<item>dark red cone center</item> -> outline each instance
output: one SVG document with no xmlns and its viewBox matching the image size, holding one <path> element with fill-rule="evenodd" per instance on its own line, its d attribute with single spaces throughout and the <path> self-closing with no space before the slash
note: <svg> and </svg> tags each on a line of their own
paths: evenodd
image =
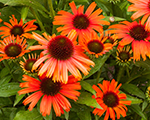
<svg viewBox="0 0 150 120">
<path fill-rule="evenodd" d="M 103 100 L 106 106 L 107 105 L 109 107 L 114 107 L 118 105 L 119 103 L 119 99 L 117 95 L 115 94 L 117 93 L 111 92 L 107 92 L 105 95 L 104 93 Z"/>
<path fill-rule="evenodd" d="M 87 29 L 87 27 L 88 27 L 90 23 L 88 18 L 86 18 L 88 17 L 82 14 L 80 15 L 76 15 L 73 20 L 73 26 L 76 28 L 81 30 L 82 29 Z"/>
<path fill-rule="evenodd" d="M 73 44 L 71 40 L 65 36 L 64 36 L 61 35 L 57 36 L 50 41 L 48 45 L 48 50 L 52 57 L 53 57 L 59 60 L 64 60 L 68 59 L 72 56 L 74 52 L 74 48 Z"/>
</svg>

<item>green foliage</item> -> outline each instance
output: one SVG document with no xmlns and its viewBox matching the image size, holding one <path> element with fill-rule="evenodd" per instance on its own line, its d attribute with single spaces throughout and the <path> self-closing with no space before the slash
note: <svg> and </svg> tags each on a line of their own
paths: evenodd
<svg viewBox="0 0 150 120">
<path fill-rule="evenodd" d="M 22 110 L 18 111 L 14 119 L 12 120 L 20 120 L 20 118 L 23 120 L 43 120 L 43 118 L 39 112 L 38 113 L 37 109 L 33 109 L 32 111 L 27 111 L 29 110 L 26 111 Z"/>
</svg>

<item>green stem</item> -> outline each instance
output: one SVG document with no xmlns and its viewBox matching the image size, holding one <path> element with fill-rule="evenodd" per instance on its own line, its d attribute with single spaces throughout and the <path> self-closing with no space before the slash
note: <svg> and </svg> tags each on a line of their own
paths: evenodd
<svg viewBox="0 0 150 120">
<path fill-rule="evenodd" d="M 98 120 L 99 118 L 96 114 L 95 116 L 95 120 Z"/>
<path fill-rule="evenodd" d="M 15 77 L 14 76 L 8 63 L 7 60 L 4 60 L 2 61 L 5 66 L 10 72 L 10 73 L 12 77 L 14 81 L 15 79 Z"/>
<path fill-rule="evenodd" d="M 40 22 L 40 17 L 38 13 L 38 12 L 31 8 L 30 9 L 32 13 L 35 17 L 42 31 L 46 31 L 41 21 Z"/>
<path fill-rule="evenodd" d="M 100 76 L 101 76 L 102 69 L 104 65 L 105 64 L 103 64 L 100 69 L 97 75 L 96 84 L 98 84 Z"/>
<path fill-rule="evenodd" d="M 44 7 L 48 10 L 47 0 L 44 0 Z"/>
<path fill-rule="evenodd" d="M 119 82 L 124 73 L 124 71 L 125 67 L 120 67 L 119 70 L 117 77 L 117 81 Z"/>
<path fill-rule="evenodd" d="M 58 10 L 63 10 L 64 6 L 65 6 L 66 0 L 60 0 L 59 3 L 58 8 L 60 9 Z"/>
<path fill-rule="evenodd" d="M 50 13 L 52 21 L 53 21 L 55 14 L 55 12 L 53 8 L 52 0 L 48 0 L 49 10 L 50 8 Z M 57 26 L 53 25 L 52 32 L 52 34 L 56 33 L 56 27 Z"/>
<path fill-rule="evenodd" d="M 129 69 L 130 68 L 126 67 L 126 71 L 129 78 L 130 78 L 130 74 Z"/>
<path fill-rule="evenodd" d="M 52 18 L 53 19 L 55 15 L 55 12 L 53 8 L 52 0 L 48 0 L 49 10 L 50 8 L 50 14 Z"/>
</svg>

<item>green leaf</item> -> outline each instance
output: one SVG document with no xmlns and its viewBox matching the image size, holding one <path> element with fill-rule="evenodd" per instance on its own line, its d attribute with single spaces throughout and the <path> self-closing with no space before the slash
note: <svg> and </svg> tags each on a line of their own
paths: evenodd
<svg viewBox="0 0 150 120">
<path fill-rule="evenodd" d="M 127 20 L 125 18 L 117 17 L 113 16 L 113 17 L 115 21 L 115 22 L 120 21 Z M 109 21 L 110 16 L 105 16 L 105 18 L 103 20 Z"/>
<path fill-rule="evenodd" d="M 142 100 L 132 96 L 126 94 L 127 98 L 127 100 L 132 101 L 131 104 L 139 104 L 143 102 Z"/>
<path fill-rule="evenodd" d="M 147 107 L 148 103 L 148 101 L 146 99 L 142 104 L 142 111 Z"/>
<path fill-rule="evenodd" d="M 20 89 L 19 84 L 20 83 L 10 82 L 12 83 L 3 84 L 5 85 L 0 85 L 0 97 L 9 97 L 16 94 Z"/>
<path fill-rule="evenodd" d="M 26 94 L 21 94 L 20 96 L 17 92 L 16 96 L 16 100 L 15 98 L 14 105 L 12 106 L 16 106 L 20 101 Z"/>
<path fill-rule="evenodd" d="M 129 93 L 137 96 L 141 98 L 145 99 L 145 95 L 136 85 L 132 84 L 124 84 L 120 87 L 122 88 Z"/>
<path fill-rule="evenodd" d="M 150 70 L 150 60 L 148 59 L 144 60 L 146 61 L 136 61 L 135 64 L 136 66 L 146 68 L 149 70 Z"/>
<path fill-rule="evenodd" d="M 30 7 L 23 7 L 21 11 L 21 17 L 23 21 L 25 20 L 28 14 L 29 8 Z"/>
<path fill-rule="evenodd" d="M 41 114 L 36 110 L 38 109 L 33 108 L 33 110 L 31 111 L 27 111 L 21 110 L 18 112 L 17 113 L 14 119 L 15 120 L 20 120 L 21 117 L 21 120 L 43 120 L 43 118 Z"/>
<path fill-rule="evenodd" d="M 11 80 L 12 76 L 10 75 L 3 77 L 0 81 L 0 85 L 2 85 L 6 84 Z"/>
<path fill-rule="evenodd" d="M 104 11 L 102 12 L 109 13 L 113 13 L 112 7 L 111 3 L 107 2 L 107 0 L 96 0 L 94 1 L 98 4 L 96 5 Z"/>
<path fill-rule="evenodd" d="M 0 107 L 8 106 L 12 104 L 12 100 L 11 102 L 10 98 L 0 97 Z"/>
<path fill-rule="evenodd" d="M 7 67 L 5 67 L 1 70 L 0 75 L 1 79 L 2 78 L 10 73 L 9 72 L 9 71 Z"/>
<path fill-rule="evenodd" d="M 128 106 L 128 107 L 138 114 L 140 116 L 145 120 L 147 120 L 146 116 L 145 115 L 142 111 L 140 107 L 138 107 L 140 106 L 136 104 L 134 105 Z"/>
<path fill-rule="evenodd" d="M 93 62 L 95 62 L 95 66 L 92 68 L 91 69 L 88 75 L 87 76 L 83 76 L 83 79 L 85 79 L 89 77 L 99 70 L 105 62 L 109 57 L 111 54 L 111 52 L 109 52 L 107 53 L 101 57 L 101 56 L 98 58 L 93 59 Z"/>
<path fill-rule="evenodd" d="M 12 16 L 12 14 L 16 16 L 14 17 L 18 19 L 20 18 L 20 15 L 16 8 L 18 7 L 16 6 L 15 8 L 10 6 L 5 6 L 4 8 L 0 9 L 1 15 L 0 17 L 3 21 L 8 22 L 9 22 L 9 16 Z"/>
<path fill-rule="evenodd" d="M 15 6 L 20 5 L 26 6 L 34 8 L 40 12 L 45 15 L 44 11 L 45 12 L 48 13 L 49 15 L 49 13 L 45 8 L 45 7 L 40 4 L 40 3 L 35 0 L 11 0 L 7 2 L 6 1 L 5 5 Z"/>
<path fill-rule="evenodd" d="M 92 120 L 91 115 L 91 111 L 87 110 L 89 109 L 84 109 L 83 111 L 79 112 L 77 112 L 78 118 L 79 116 L 80 120 Z M 84 113 L 84 114 L 83 115 L 83 113 Z"/>
<path fill-rule="evenodd" d="M 95 95 L 97 93 L 95 91 L 90 84 L 85 81 L 81 81 L 80 84 L 84 89 L 90 92 Z M 94 82 L 94 81 L 93 80 L 93 82 Z"/>
<path fill-rule="evenodd" d="M 6 108 L 2 108 L 0 111 L 0 120 L 13 120 L 13 119 L 15 116 L 17 109 L 18 108 L 7 107 Z"/>
<path fill-rule="evenodd" d="M 69 120 L 69 112 L 67 112 L 64 110 L 65 119 L 68 120 Z"/>
<path fill-rule="evenodd" d="M 89 1 L 87 0 L 74 0 L 74 2 L 83 3 L 84 2 L 89 3 Z M 71 2 L 73 0 L 68 0 Z"/>
<path fill-rule="evenodd" d="M 77 103 L 84 104 L 88 106 L 96 107 L 97 108 L 102 109 L 100 105 L 98 104 L 96 100 L 92 98 L 92 94 L 87 92 L 81 92 L 81 94 L 77 102 Z"/>
<path fill-rule="evenodd" d="M 93 109 L 87 106 L 82 104 L 78 104 L 77 102 L 71 102 L 72 107 L 71 110 L 69 118 L 69 120 L 80 120 L 78 119 L 83 120 L 91 120 L 91 113 L 93 110 Z M 71 113 L 77 113 L 75 115 L 76 115 L 75 117 L 74 115 L 74 114 Z M 74 116 L 74 117 L 73 119 L 73 115 Z"/>
</svg>

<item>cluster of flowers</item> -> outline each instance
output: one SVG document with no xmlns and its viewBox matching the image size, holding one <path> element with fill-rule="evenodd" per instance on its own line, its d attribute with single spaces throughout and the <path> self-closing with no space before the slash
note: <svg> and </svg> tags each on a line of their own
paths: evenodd
<svg viewBox="0 0 150 120">
<path fill-rule="evenodd" d="M 100 8 L 94 11 L 96 7 L 96 2 L 91 3 L 87 9 L 84 14 L 84 6 L 80 5 L 77 9 L 74 2 L 69 3 L 72 13 L 62 10 L 58 12 L 54 18 L 53 25 L 63 25 L 57 28 L 57 32 L 61 32 L 59 36 L 54 34 L 51 36 L 44 32 L 41 36 L 35 32 L 29 33 L 30 32 L 37 29 L 37 25 L 34 25 L 35 20 L 24 23 L 22 19 L 18 22 L 16 18 L 12 14 L 12 18 L 8 21 L 11 23 L 6 22 L 2 23 L 6 26 L 0 26 L 0 34 L 2 39 L 4 39 L 0 41 L 0 61 L 7 59 L 15 59 L 19 57 L 23 57 L 24 61 L 20 61 L 20 64 L 24 71 L 34 73 L 32 72 L 36 72 L 39 76 L 32 77 L 28 75 L 24 74 L 22 80 L 26 82 L 20 83 L 20 88 L 25 88 L 17 92 L 20 94 L 24 94 L 34 92 L 30 95 L 23 101 L 24 105 L 30 104 L 28 110 L 32 110 L 42 96 L 42 98 L 40 105 L 40 111 L 43 116 L 49 115 L 52 107 L 53 106 L 56 116 L 60 116 L 65 112 L 62 110 L 69 111 L 71 107 L 70 103 L 65 97 L 65 96 L 76 101 L 81 93 L 78 90 L 82 89 L 79 81 L 83 78 L 82 77 L 81 71 L 84 75 L 88 75 L 92 65 L 93 68 L 95 64 L 92 60 L 90 60 L 87 54 L 91 54 L 97 58 L 108 52 L 113 49 L 114 46 L 118 45 L 116 54 L 117 58 L 119 64 L 128 65 L 132 58 L 135 62 L 135 60 L 140 60 L 142 55 L 143 60 L 146 60 L 146 56 L 150 57 L 150 27 L 149 29 L 150 20 L 148 10 L 150 9 L 145 7 L 149 4 L 148 0 L 144 2 L 141 0 L 128 0 L 133 3 L 129 8 L 128 11 L 138 11 L 132 15 L 132 19 L 135 19 L 145 14 L 142 20 L 138 22 L 136 21 L 131 22 L 123 21 L 118 24 L 111 25 L 108 21 L 101 20 L 105 17 L 101 14 L 102 10 Z M 93 113 L 102 116 L 106 110 L 106 112 L 104 120 L 108 120 L 109 116 L 114 120 L 115 120 L 115 112 L 118 120 L 121 114 L 124 118 L 126 115 L 127 107 L 124 105 L 130 105 L 132 101 L 127 101 L 125 93 L 120 93 L 119 90 L 122 84 L 116 85 L 118 84 L 114 79 L 111 82 L 104 79 L 102 84 L 99 83 L 98 86 L 93 85 L 93 89 L 96 91 L 96 95 L 93 95 L 93 100 L 94 98 L 103 109 L 95 108 Z M 43 50 L 39 56 L 32 54 L 28 54 L 28 59 L 23 56 L 24 54 L 35 50 Z M 33 39 L 39 42 L 38 44 L 33 46 L 28 46 L 26 39 Z M 110 25 L 106 31 L 104 32 L 102 25 Z M 132 48 L 133 49 L 129 48 L 131 43 Z M 133 52 L 133 58 L 132 55 L 132 50 Z M 148 19 L 146 23 L 147 17 Z"/>
</svg>

